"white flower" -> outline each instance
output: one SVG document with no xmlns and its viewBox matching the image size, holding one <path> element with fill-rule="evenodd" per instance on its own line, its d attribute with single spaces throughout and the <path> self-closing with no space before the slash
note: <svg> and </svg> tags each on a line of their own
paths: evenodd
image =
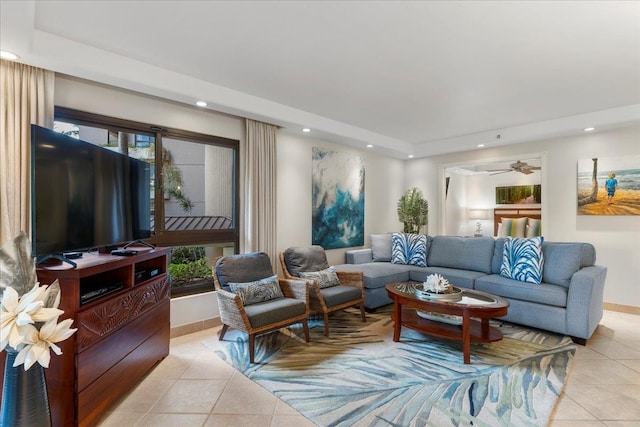
<svg viewBox="0 0 640 427">
<path fill-rule="evenodd" d="M 24 369 L 27 370 L 36 362 L 46 368 L 50 365 L 50 348 L 58 355 L 62 354 L 61 350 L 55 343 L 65 340 L 78 330 L 76 328 L 72 329 L 70 327 L 73 321 L 72 319 L 67 319 L 57 324 L 58 317 L 55 317 L 44 324 L 39 330 L 31 325 L 26 325 L 25 330 L 24 341 L 25 345 L 18 354 L 13 365 L 15 367 L 24 363 Z"/>
<path fill-rule="evenodd" d="M 0 339 L 0 351 L 4 350 L 8 345 L 16 349 L 23 341 L 24 328 L 37 322 L 46 322 L 57 317 L 64 312 L 54 307 L 50 308 L 44 306 L 49 294 L 46 286 L 40 287 L 37 282 L 32 289 L 27 293 L 20 297 L 15 289 L 9 287 L 4 290 L 2 301 L 0 304 L 0 327 L 2 331 Z M 56 298 L 56 307 L 59 302 L 59 298 Z"/>
</svg>

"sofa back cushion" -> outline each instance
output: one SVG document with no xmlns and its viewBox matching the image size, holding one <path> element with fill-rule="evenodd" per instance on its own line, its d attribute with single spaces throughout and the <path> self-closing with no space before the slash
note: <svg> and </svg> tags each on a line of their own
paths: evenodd
<svg viewBox="0 0 640 427">
<path fill-rule="evenodd" d="M 568 288 L 573 274 L 579 270 L 583 263 L 588 263 L 592 260 L 595 261 L 595 250 L 593 250 L 593 257 L 589 260 L 589 250 L 584 246 L 594 246 L 582 243 L 548 242 L 544 242 L 542 246 L 545 261 L 545 265 L 543 271 L 543 282 L 558 285 Z"/>
<path fill-rule="evenodd" d="M 545 264 L 543 268 L 543 283 L 548 283 L 568 287 L 573 274 L 581 268 L 595 265 L 596 257 L 595 249 L 593 245 L 589 243 L 578 243 L 552 242 L 544 241 L 542 247 Z M 492 274 L 500 274 L 503 250 L 505 238 L 498 238 L 495 242 L 494 255 L 492 261 Z"/>
<path fill-rule="evenodd" d="M 491 237 L 479 237 L 469 238 L 450 236 L 434 236 L 428 252 L 427 265 L 431 267 L 442 267 L 455 268 L 483 272 L 489 275 L 492 271 L 492 262 L 494 254 L 494 239 Z"/>
<path fill-rule="evenodd" d="M 315 272 L 327 269 L 329 266 L 324 249 L 318 245 L 312 245 L 314 246 L 302 247 L 290 247 L 284 251 L 284 261 L 290 274 L 295 277 L 301 277 L 300 272 Z"/>
<path fill-rule="evenodd" d="M 392 257 L 392 233 L 385 234 L 371 234 L 371 242 L 372 258 L 373 262 L 390 262 Z"/>
</svg>

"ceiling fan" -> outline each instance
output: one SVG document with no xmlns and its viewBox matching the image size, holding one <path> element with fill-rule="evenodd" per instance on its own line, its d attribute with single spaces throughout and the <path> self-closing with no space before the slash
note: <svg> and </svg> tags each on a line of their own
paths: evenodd
<svg viewBox="0 0 640 427">
<path fill-rule="evenodd" d="M 488 170 L 488 172 L 495 172 L 489 175 L 493 175 L 515 171 L 528 175 L 532 173 L 535 170 L 540 170 L 542 167 L 529 165 L 528 163 L 519 160 L 511 164 L 509 169 Z"/>
</svg>

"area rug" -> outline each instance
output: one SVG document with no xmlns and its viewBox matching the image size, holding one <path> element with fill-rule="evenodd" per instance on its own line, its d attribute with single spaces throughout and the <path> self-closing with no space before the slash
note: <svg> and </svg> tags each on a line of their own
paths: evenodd
<svg viewBox="0 0 640 427">
<path fill-rule="evenodd" d="M 256 363 L 249 364 L 247 335 L 230 329 L 222 342 L 213 336 L 202 342 L 205 346 L 244 375 L 277 396 L 310 420 L 320 426 L 545 426 L 563 387 L 569 363 L 575 352 L 575 346 L 568 337 L 543 332 L 492 320 L 492 325 L 499 328 L 505 337 L 501 341 L 488 344 L 472 344 L 470 365 L 463 364 L 461 343 L 435 338 L 404 328 L 399 343 L 392 342 L 393 323 L 387 310 L 367 315 L 367 323 L 361 322 L 359 311 L 348 310 L 332 314 L 330 321 L 331 337 L 325 337 L 322 321 L 310 320 L 311 343 L 304 342 L 301 324 L 256 338 Z"/>
</svg>

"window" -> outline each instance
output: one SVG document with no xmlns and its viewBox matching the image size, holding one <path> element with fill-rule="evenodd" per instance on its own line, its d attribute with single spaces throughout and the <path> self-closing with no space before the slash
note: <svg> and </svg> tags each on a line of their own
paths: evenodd
<svg viewBox="0 0 640 427">
<path fill-rule="evenodd" d="M 172 246 L 172 296 L 182 295 L 213 290 L 211 276 L 202 278 L 206 266 L 210 268 L 215 257 L 238 252 L 239 234 L 237 229 L 238 195 L 238 170 L 237 165 L 239 141 L 230 139 L 103 116 L 60 107 L 56 107 L 54 129 L 83 140 L 152 163 L 152 186 L 150 193 L 153 208 L 151 220 L 152 238 L 147 242 L 160 246 Z"/>
</svg>

